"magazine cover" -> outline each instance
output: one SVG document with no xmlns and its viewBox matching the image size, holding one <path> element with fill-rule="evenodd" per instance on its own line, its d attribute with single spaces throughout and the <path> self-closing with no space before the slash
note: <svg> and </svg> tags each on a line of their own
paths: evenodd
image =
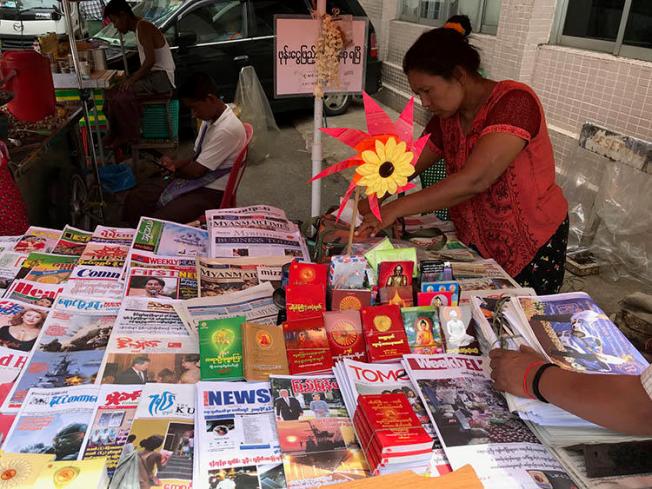
<svg viewBox="0 0 652 489">
<path fill-rule="evenodd" d="M 14 383 L 26 364 L 30 353 L 3 347 L 0 347 L 0 404 L 3 403 L 5 399 L 13 387 Z"/>
<path fill-rule="evenodd" d="M 151 252 L 135 250 L 131 250 L 127 259 L 127 268 L 150 268 L 175 269 L 191 269 L 195 270 L 196 266 L 196 260 L 195 256 L 160 256 Z"/>
<path fill-rule="evenodd" d="M 68 278 L 77 262 L 77 257 L 36 252 L 37 253 L 30 253 L 23 262 L 16 278 L 23 279 L 34 282 L 40 282 L 52 284 L 59 284 L 64 282 Z"/>
<path fill-rule="evenodd" d="M 193 460 L 195 440 L 195 385 L 147 384 L 143 389 L 129 435 L 132 446 L 126 445 L 122 456 L 123 463 L 119 463 L 114 473 L 114 479 L 119 478 L 124 471 L 130 469 L 129 458 L 136 456 L 141 457 L 145 463 L 145 469 L 152 488 L 160 488 L 191 489 L 193 474 Z"/>
<path fill-rule="evenodd" d="M 79 265 L 99 267 L 123 268 L 129 249 L 126 245 L 106 243 L 96 243 L 91 241 L 87 244 L 83 253 L 79 258 Z"/>
<path fill-rule="evenodd" d="M 180 319 L 170 301 L 159 301 L 151 299 L 124 298 L 121 308 L 110 338 L 99 377 L 102 384 L 118 384 L 122 385 L 151 383 L 186 384 L 194 384 L 200 380 L 199 351 L 197 338 L 191 335 Z"/>
<path fill-rule="evenodd" d="M 12 392 L 5 401 L 5 409 L 18 409 L 30 388 L 55 388 L 96 383 L 98 373 L 119 307 L 120 302 L 90 298 L 69 297 L 60 295 L 49 314 L 27 364 L 14 386 Z"/>
<path fill-rule="evenodd" d="M 92 233 L 66 225 L 63 230 L 61 237 L 56 244 L 53 251 L 54 254 L 68 255 L 73 256 L 81 256 L 87 244 L 91 239 Z"/>
<path fill-rule="evenodd" d="M 80 452 L 84 460 L 100 458 L 106 458 L 106 465 L 109 476 L 114 472 L 119 460 L 124 446 L 130 442 L 133 450 L 133 442 L 128 437 L 142 391 L 142 385 L 101 385 L 99 391 L 98 400 L 91 424 L 88 430 L 88 434 Z"/>
<path fill-rule="evenodd" d="M 244 382 L 199 382 L 197 386 L 198 407 L 196 428 L 198 436 L 199 469 L 193 482 L 194 487 L 201 489 L 213 489 L 219 487 L 265 487 L 265 479 L 270 477 L 270 472 L 283 474 L 280 451 L 274 420 L 274 410 L 269 382 L 248 383 Z M 232 481 L 232 485 L 225 481 Z"/>
<path fill-rule="evenodd" d="M 520 309 L 537 341 L 550 360 L 563 366 L 581 371 L 628 375 L 639 375 L 647 368 L 648 363 L 617 327 L 610 321 L 608 317 L 586 293 L 572 293 L 538 297 L 518 297 L 516 304 Z"/>
<path fill-rule="evenodd" d="M 59 294 L 63 292 L 64 286 L 59 284 L 53 284 L 32 282 L 20 279 L 22 280 L 14 280 L 8 289 L 5 294 L 5 298 L 8 299 L 21 301 L 27 304 L 31 304 L 47 308 L 52 306 Z"/>
<path fill-rule="evenodd" d="M 31 225 L 23 236 L 14 246 L 13 250 L 19 253 L 23 253 L 25 254 L 35 252 L 50 253 L 54 248 L 57 242 L 61 238 L 62 231 L 58 230 L 38 227 Z"/>
<path fill-rule="evenodd" d="M 3 444 L 11 428 L 16 417 L 17 413 L 10 413 L 6 414 L 0 413 L 0 447 Z M 2 452 L 0 449 L 0 455 Z"/>
<path fill-rule="evenodd" d="M 30 389 L 3 446 L 4 451 L 18 453 L 54 454 L 56 460 L 77 460 L 98 398 L 99 386 L 81 385 L 77 386 L 51 389 Z"/>
<path fill-rule="evenodd" d="M 143 217 L 139 223 L 133 243 L 132 248 L 138 250 L 152 252 L 158 255 L 166 256 L 187 255 L 208 255 L 208 232 L 204 230 L 171 222 Z"/>
<path fill-rule="evenodd" d="M 292 257 L 257 257 L 253 258 L 213 259 L 201 257 L 197 259 L 197 276 L 199 280 L 201 297 L 214 296 L 244 290 L 264 282 L 271 282 L 274 288 L 279 288 L 282 278 L 282 267 L 291 261 Z"/>
<path fill-rule="evenodd" d="M 219 319 L 236 316 L 245 316 L 248 322 L 263 324 L 276 324 L 279 310 L 272 298 L 274 289 L 270 283 L 264 283 L 257 286 L 241 291 L 221 296 L 197 298 L 175 303 L 175 307 L 187 328 L 197 337 L 198 323 L 203 320 Z"/>
<path fill-rule="evenodd" d="M 49 308 L 12 299 L 0 299 L 0 347 L 26 352 L 30 352 L 34 346 L 44 324 L 49 312 Z"/>
<path fill-rule="evenodd" d="M 352 423 L 348 416 L 342 394 L 334 376 L 271 376 L 270 379 L 276 423 L 288 489 L 311 487 L 338 483 L 367 477 L 367 468 L 365 458 L 357 443 Z"/>
<path fill-rule="evenodd" d="M 196 272 L 195 268 L 185 269 L 141 268 L 131 268 L 128 275 L 127 281 L 126 296 L 141 297 L 156 299 L 189 299 L 197 297 L 198 292 Z"/>
<path fill-rule="evenodd" d="M 92 235 L 91 241 L 98 243 L 106 243 L 130 246 L 136 233 L 135 229 L 127 228 L 108 227 L 97 225 Z"/>
<path fill-rule="evenodd" d="M 403 366 L 417 389 L 440 439 L 451 467 L 457 469 L 467 464 L 473 467 L 486 488 L 538 488 L 532 473 L 541 471 L 560 473 L 564 472 L 558 462 L 537 439 L 518 416 L 510 412 L 502 395 L 493 389 L 488 358 L 463 355 L 411 355 L 404 356 Z M 552 489 L 568 489 L 573 482 L 566 474 Z"/>
</svg>

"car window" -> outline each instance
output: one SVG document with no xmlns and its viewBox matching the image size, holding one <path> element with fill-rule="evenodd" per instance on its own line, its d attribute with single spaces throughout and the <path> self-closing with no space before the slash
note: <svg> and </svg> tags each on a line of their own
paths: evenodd
<svg viewBox="0 0 652 489">
<path fill-rule="evenodd" d="M 203 43 L 230 40 L 242 38 L 245 32 L 243 22 L 243 4 L 238 0 L 231 1 L 220 1 L 201 6 L 185 14 L 179 21 L 177 27 L 177 33 L 194 32 L 197 36 L 197 43 Z"/>
<path fill-rule="evenodd" d="M 257 36 L 274 35 L 274 15 L 280 14 L 287 15 L 308 15 L 308 8 L 305 0 L 253 0 L 256 33 L 254 34 Z"/>
</svg>

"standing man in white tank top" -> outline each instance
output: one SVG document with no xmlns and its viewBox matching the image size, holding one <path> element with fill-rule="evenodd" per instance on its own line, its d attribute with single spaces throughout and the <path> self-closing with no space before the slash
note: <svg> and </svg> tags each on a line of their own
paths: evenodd
<svg viewBox="0 0 652 489">
<path fill-rule="evenodd" d="M 136 16 L 129 5 L 125 0 L 111 0 L 105 7 L 104 16 L 109 18 L 119 32 L 125 34 L 131 31 L 135 32 L 137 48 L 141 65 L 139 69 L 118 86 L 107 93 L 106 115 L 109 122 L 110 134 L 105 142 L 110 145 L 117 146 L 137 141 L 139 137 L 141 110 L 138 97 L 168 93 L 172 92 L 175 86 L 174 74 L 175 66 L 170 48 L 162 32 L 150 22 Z"/>
</svg>

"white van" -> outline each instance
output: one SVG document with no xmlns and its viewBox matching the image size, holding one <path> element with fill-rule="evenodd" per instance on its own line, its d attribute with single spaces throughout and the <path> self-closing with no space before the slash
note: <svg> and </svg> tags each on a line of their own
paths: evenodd
<svg viewBox="0 0 652 489">
<path fill-rule="evenodd" d="M 31 48 L 38 36 L 49 33 L 65 34 L 67 31 L 61 5 L 58 0 L 0 0 L 0 49 L 5 50 Z M 86 34 L 86 27 L 79 10 L 79 2 L 70 2 L 74 32 L 78 38 Z"/>
</svg>

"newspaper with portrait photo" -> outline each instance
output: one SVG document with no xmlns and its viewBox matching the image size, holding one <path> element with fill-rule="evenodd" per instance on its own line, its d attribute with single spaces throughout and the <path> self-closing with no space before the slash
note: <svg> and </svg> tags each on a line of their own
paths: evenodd
<svg viewBox="0 0 652 489">
<path fill-rule="evenodd" d="M 162 299 L 188 299 L 197 297 L 197 281 L 195 269 L 139 268 L 131 268 L 127 278 L 127 283 L 125 296 L 134 297 L 143 297 L 157 300 Z"/>
</svg>

